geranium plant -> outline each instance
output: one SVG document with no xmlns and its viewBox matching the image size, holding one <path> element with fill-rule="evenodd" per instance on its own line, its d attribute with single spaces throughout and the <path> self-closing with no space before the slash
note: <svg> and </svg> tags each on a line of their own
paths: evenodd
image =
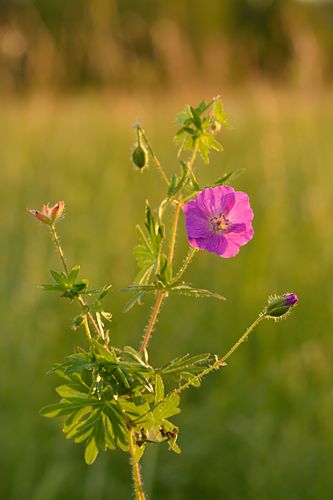
<svg viewBox="0 0 333 500">
<path fill-rule="evenodd" d="M 195 287 L 184 280 L 185 273 L 195 254 L 202 250 L 215 253 L 223 258 L 234 258 L 242 247 L 252 239 L 254 233 L 252 225 L 253 214 L 248 195 L 241 191 L 235 191 L 229 184 L 237 173 L 228 173 L 208 185 L 202 186 L 196 171 L 196 159 L 199 154 L 204 163 L 209 163 L 211 150 L 222 151 L 223 147 L 217 138 L 222 128 L 230 126 L 218 96 L 208 103 L 201 101 L 197 107 L 188 106 L 178 117 L 179 129 L 177 133 L 179 171 L 168 177 L 140 124 L 136 124 L 136 143 L 131 157 L 139 172 L 146 168 L 149 160 L 156 166 L 165 185 L 166 195 L 155 211 L 146 203 L 143 227 L 138 227 L 139 242 L 135 249 L 138 272 L 133 283 L 125 289 L 132 295 L 124 309 L 125 313 L 138 304 L 143 304 L 147 294 L 154 294 L 155 302 L 140 345 L 120 347 L 112 346 L 109 336 L 111 314 L 103 305 L 110 288 L 109 284 L 97 289 L 90 288 L 87 280 L 79 277 L 80 266 L 69 266 L 59 239 L 56 226 L 63 216 L 65 203 L 61 201 L 51 207 L 44 205 L 41 210 L 28 210 L 34 217 L 49 227 L 63 268 L 59 271 L 51 270 L 52 283 L 42 285 L 43 290 L 59 292 L 61 296 L 79 303 L 82 312 L 73 318 L 73 328 L 83 330 L 87 339 L 61 362 L 55 365 L 50 372 L 62 378 L 63 383 L 55 388 L 61 400 L 43 408 L 40 413 L 47 417 L 62 417 L 65 437 L 83 445 L 85 461 L 92 465 L 100 451 L 119 449 L 129 454 L 136 500 L 144 500 L 145 496 L 140 470 L 140 461 L 147 447 L 165 443 L 174 453 L 181 453 L 177 440 L 180 430 L 173 420 L 174 416 L 180 413 L 183 391 L 190 386 L 199 387 L 204 376 L 226 365 L 227 360 L 262 320 L 271 318 L 276 320 L 285 317 L 299 301 L 295 293 L 287 293 L 269 298 L 268 304 L 228 352 L 222 356 L 209 354 L 181 355 L 174 360 L 166 360 L 163 366 L 155 367 L 148 355 L 149 345 L 162 304 L 170 294 L 181 294 L 193 297 L 209 297 L 224 300 L 224 296 L 209 290 Z M 175 269 L 174 260 L 177 230 L 183 212 L 189 248 L 179 269 Z M 166 210 L 173 210 L 173 220 L 170 228 L 164 224 Z"/>
</svg>

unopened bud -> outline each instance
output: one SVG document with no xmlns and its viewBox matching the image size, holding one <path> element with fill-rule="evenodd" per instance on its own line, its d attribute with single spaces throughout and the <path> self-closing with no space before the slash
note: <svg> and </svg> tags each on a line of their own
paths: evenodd
<svg viewBox="0 0 333 500">
<path fill-rule="evenodd" d="M 286 293 L 279 296 L 274 296 L 270 298 L 267 306 L 264 311 L 264 315 L 267 317 L 271 317 L 275 319 L 283 317 L 288 314 L 290 310 L 298 304 L 299 300 L 295 293 Z"/>
<path fill-rule="evenodd" d="M 29 213 L 39 220 L 42 223 L 50 225 L 55 223 L 63 214 L 65 205 L 64 201 L 60 201 L 50 208 L 48 204 L 44 204 L 40 210 L 32 209 L 28 209 Z"/>
<path fill-rule="evenodd" d="M 132 159 L 135 166 L 140 170 L 146 166 L 147 166 L 148 161 L 148 157 L 146 149 L 140 144 L 137 144 L 137 145 L 134 150 L 132 155 Z"/>
</svg>

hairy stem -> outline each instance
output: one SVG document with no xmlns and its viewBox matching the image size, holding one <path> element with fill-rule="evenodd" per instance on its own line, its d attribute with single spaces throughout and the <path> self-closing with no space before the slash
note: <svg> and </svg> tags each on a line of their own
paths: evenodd
<svg viewBox="0 0 333 500">
<path fill-rule="evenodd" d="M 55 225 L 51 223 L 50 227 L 52 236 L 55 242 L 57 250 L 58 253 L 63 266 L 66 274 L 68 277 L 68 268 L 65 259 L 63 251 L 58 237 L 57 233 L 55 229 Z"/>
<path fill-rule="evenodd" d="M 144 352 L 148 345 L 152 332 L 158 316 L 159 312 L 164 296 L 164 292 L 159 292 L 157 296 L 156 302 L 150 319 L 146 329 L 145 332 L 140 348 L 140 352 Z"/>
<path fill-rule="evenodd" d="M 191 247 L 190 247 L 188 252 L 184 259 L 182 264 L 178 272 L 174 278 L 174 281 L 178 281 L 183 275 L 187 269 L 192 260 L 194 256 L 198 251 L 198 249 Z"/>
<path fill-rule="evenodd" d="M 153 150 L 143 130 L 140 125 L 137 125 L 137 130 L 141 135 L 147 147 L 149 152 L 157 167 L 162 178 L 169 187 L 170 184 L 169 180 L 159 160 Z"/>
<path fill-rule="evenodd" d="M 134 432 L 132 429 L 129 433 L 129 450 L 131 458 L 130 463 L 131 463 L 135 497 L 136 500 L 145 500 L 145 496 L 142 482 L 140 470 L 139 463 L 135 462 L 135 454 L 136 446 L 133 438 Z"/>
<path fill-rule="evenodd" d="M 52 236 L 56 245 L 56 248 L 64 269 L 67 277 L 69 272 L 66 262 L 63 250 L 57 233 L 54 224 L 51 224 L 50 227 Z M 85 318 L 88 318 L 95 330 L 98 336 L 102 335 L 101 334 L 100 330 L 93 316 L 90 311 L 86 312 L 87 305 L 81 295 L 78 295 L 78 300 L 84 313 Z M 88 322 L 87 320 L 84 324 L 87 336 L 91 340 L 91 336 Z"/>
<path fill-rule="evenodd" d="M 168 259 L 168 263 L 170 267 L 171 267 L 174 255 L 175 244 L 176 242 L 177 230 L 179 217 L 181 206 L 181 202 L 179 201 L 176 206 L 175 211 L 174 219 L 172 229 L 170 243 Z"/>
<path fill-rule="evenodd" d="M 265 317 L 264 315 L 260 315 L 247 329 L 245 332 L 231 348 L 223 357 L 219 359 L 212 365 L 204 370 L 199 374 L 193 377 L 174 391 L 174 393 L 179 393 L 193 384 L 193 382 L 198 381 L 203 377 L 213 371 L 224 365 L 226 360 L 234 353 L 243 342 L 247 339 L 250 334 L 255 328 Z"/>
</svg>

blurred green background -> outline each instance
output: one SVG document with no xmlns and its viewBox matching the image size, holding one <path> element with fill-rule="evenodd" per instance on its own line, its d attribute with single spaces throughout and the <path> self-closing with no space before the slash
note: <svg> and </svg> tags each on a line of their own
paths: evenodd
<svg viewBox="0 0 333 500">
<path fill-rule="evenodd" d="M 234 187 L 249 192 L 255 213 L 255 237 L 235 259 L 225 260 L 204 252 L 198 254 L 187 276 L 193 284 L 220 292 L 229 299 L 226 303 L 172 296 L 164 305 L 151 346 L 151 360 L 156 366 L 182 353 L 225 352 L 256 316 L 272 292 L 296 291 L 302 302 L 289 319 L 278 324 L 267 321 L 233 357 L 226 368 L 205 380 L 203 389 L 186 391 L 183 411 L 176 420 L 181 429 L 179 443 L 183 451 L 179 457 L 152 445 L 143 463 L 144 482 L 149 498 L 165 500 L 201 499 L 256 500 L 330 499 L 333 491 L 332 361 L 333 343 L 333 155 L 332 142 L 333 108 L 332 76 L 333 62 L 333 3 L 264 0 L 192 2 L 86 0 L 19 2 L 0 0 L 0 168 L 1 230 L 0 443 L 0 497 L 7 500 L 125 500 L 132 497 L 127 457 L 121 452 L 101 456 L 93 466 L 84 465 L 82 448 L 63 439 L 60 422 L 39 417 L 38 409 L 56 399 L 53 388 L 58 380 L 45 372 L 84 339 L 69 330 L 76 307 L 38 289 L 38 284 L 48 280 L 48 268 L 60 268 L 47 230 L 26 214 L 26 207 L 38 208 L 44 202 L 66 201 L 67 213 L 59 228 L 69 264 L 81 263 L 82 277 L 88 277 L 94 287 L 111 281 L 115 289 L 106 302 L 114 315 L 111 333 L 114 345 L 139 344 L 151 302 L 124 315 L 120 312 L 129 297 L 120 289 L 130 283 L 136 271 L 132 249 L 137 240 L 135 225 L 142 221 L 146 198 L 155 207 L 165 192 L 154 166 L 141 175 L 130 164 L 130 148 L 134 140 L 132 125 L 139 116 L 168 173 L 177 169 L 174 117 L 188 102 L 192 104 L 220 93 L 235 130 L 223 132 L 224 154 L 213 155 L 211 165 L 200 167 L 202 181 L 217 178 L 227 171 L 245 168 L 245 173 L 234 182 Z M 176 260 L 179 264 L 186 250 L 186 238 L 181 225 Z"/>
</svg>

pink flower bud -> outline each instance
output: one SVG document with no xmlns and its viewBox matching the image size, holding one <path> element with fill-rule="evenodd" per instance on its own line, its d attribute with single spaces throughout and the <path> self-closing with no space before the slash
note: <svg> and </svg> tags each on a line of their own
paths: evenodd
<svg viewBox="0 0 333 500">
<path fill-rule="evenodd" d="M 64 201 L 60 201 L 50 208 L 48 204 L 44 204 L 40 210 L 32 209 L 28 209 L 29 213 L 35 217 L 40 221 L 45 224 L 51 225 L 57 221 L 63 214 L 65 205 Z"/>
</svg>

